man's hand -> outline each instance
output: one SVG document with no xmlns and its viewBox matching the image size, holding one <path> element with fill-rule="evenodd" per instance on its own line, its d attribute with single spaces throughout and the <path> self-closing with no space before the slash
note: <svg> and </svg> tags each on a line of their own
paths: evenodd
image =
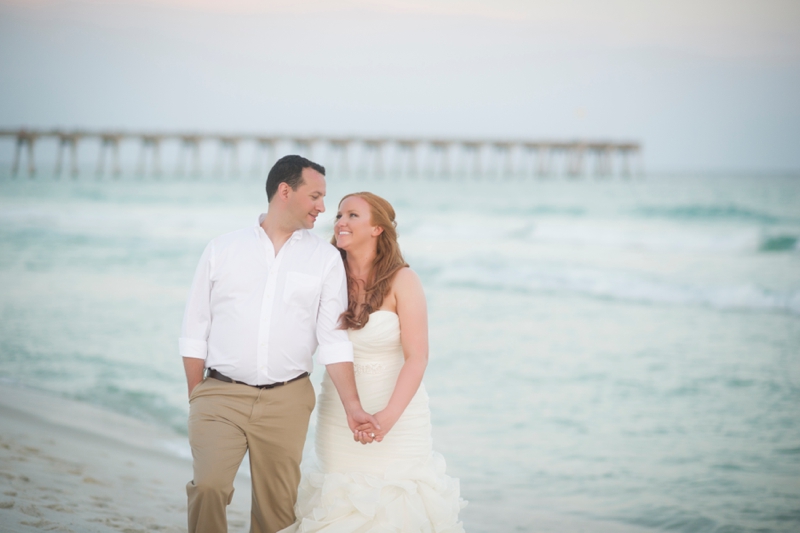
<svg viewBox="0 0 800 533">
<path fill-rule="evenodd" d="M 191 394 L 195 387 L 202 381 L 205 368 L 205 361 L 202 359 L 184 357 L 183 360 L 187 380 L 188 396 L 191 397 Z"/>
<path fill-rule="evenodd" d="M 362 424 L 355 428 L 354 433 L 354 439 L 363 444 L 369 443 L 374 441 L 381 442 L 397 421 L 398 417 L 395 416 L 387 410 L 376 412 L 374 417 L 378 422 L 377 426 L 370 424 Z"/>
<path fill-rule="evenodd" d="M 326 369 L 337 390 L 340 397 L 346 413 L 349 428 L 354 432 L 354 440 L 364 443 L 372 442 L 372 437 L 360 441 L 356 434 L 356 428 L 361 425 L 367 424 L 371 424 L 376 430 L 380 430 L 380 423 L 371 415 L 365 412 L 362 407 L 357 392 L 352 362 L 340 362 L 326 365 Z"/>
<path fill-rule="evenodd" d="M 369 433 L 376 434 L 375 432 L 380 430 L 380 424 L 376 418 L 363 410 L 360 405 L 346 409 L 348 426 L 354 434 L 354 440 L 363 444 L 367 444 L 373 442 L 373 438 L 369 436 Z M 368 428 L 359 435 L 356 428 Z"/>
<path fill-rule="evenodd" d="M 368 444 L 374 442 L 378 442 L 382 441 L 382 436 L 379 435 L 379 430 L 374 427 L 371 423 L 366 423 L 358 426 L 354 431 L 354 441 L 364 444 Z"/>
</svg>

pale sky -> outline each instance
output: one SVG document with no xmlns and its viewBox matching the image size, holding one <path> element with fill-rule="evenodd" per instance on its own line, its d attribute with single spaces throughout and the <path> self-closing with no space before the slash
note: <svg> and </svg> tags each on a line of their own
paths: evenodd
<svg viewBox="0 0 800 533">
<path fill-rule="evenodd" d="M 435 135 L 481 137 L 633 139 L 644 143 L 646 165 L 649 170 L 800 171 L 800 1 L 693 0 L 429 1 L 306 0 L 263 2 L 252 0 L 0 0 L 0 127 L 95 127 L 309 133 Z"/>
</svg>

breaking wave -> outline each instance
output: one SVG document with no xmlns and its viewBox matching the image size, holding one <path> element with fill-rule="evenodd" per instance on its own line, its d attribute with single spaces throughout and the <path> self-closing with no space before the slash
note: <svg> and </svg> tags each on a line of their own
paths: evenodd
<svg viewBox="0 0 800 533">
<path fill-rule="evenodd" d="M 752 285 L 726 286 L 699 286 L 681 285 L 626 272 L 564 266 L 510 266 L 497 264 L 477 263 L 466 265 L 462 262 L 438 270 L 434 275 L 435 281 L 444 285 L 473 287 L 491 290 L 568 293 L 595 298 L 656 305 L 679 305 L 702 306 L 722 310 L 787 313 L 800 315 L 800 289 L 785 291 L 772 291 Z"/>
<path fill-rule="evenodd" d="M 800 222 L 798 219 L 778 216 L 765 212 L 741 207 L 734 205 L 684 205 L 682 206 L 643 206 L 633 210 L 633 214 L 649 218 L 661 218 L 695 220 L 720 220 L 729 221 L 733 220 L 759 223 L 763 224 L 796 223 Z"/>
</svg>

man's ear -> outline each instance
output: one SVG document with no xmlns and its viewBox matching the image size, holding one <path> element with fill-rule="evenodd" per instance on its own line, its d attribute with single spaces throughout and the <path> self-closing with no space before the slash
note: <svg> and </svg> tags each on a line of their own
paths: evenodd
<svg viewBox="0 0 800 533">
<path fill-rule="evenodd" d="M 288 199 L 289 193 L 291 191 L 291 187 L 285 182 L 280 182 L 276 194 L 280 200 L 285 201 Z"/>
</svg>

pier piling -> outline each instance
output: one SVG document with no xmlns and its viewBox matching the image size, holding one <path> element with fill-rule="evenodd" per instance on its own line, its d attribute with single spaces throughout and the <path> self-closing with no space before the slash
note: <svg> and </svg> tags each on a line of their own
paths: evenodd
<svg viewBox="0 0 800 533">
<path fill-rule="evenodd" d="M 568 177 L 579 178 L 591 173 L 598 177 L 611 177 L 617 167 L 619 176 L 629 177 L 643 172 L 641 145 L 635 142 L 618 142 L 607 140 L 558 141 L 554 140 L 382 137 L 300 136 L 174 132 L 151 132 L 34 130 L 22 128 L 14 130 L 0 130 L 0 138 L 12 138 L 15 143 L 11 174 L 17 176 L 25 156 L 28 176 L 35 177 L 34 145 L 41 139 L 54 138 L 57 144 L 55 176 L 60 176 L 68 151 L 70 172 L 74 179 L 79 175 L 78 145 L 85 140 L 99 140 L 96 171 L 98 178 L 106 174 L 106 158 L 111 157 L 111 175 L 116 178 L 121 176 L 120 148 L 123 141 L 139 143 L 139 154 L 136 175 L 162 177 L 161 155 L 163 143 L 175 143 L 177 150 L 175 176 L 185 176 L 189 158 L 192 176 L 202 175 L 201 155 L 203 144 L 217 144 L 217 159 L 213 171 L 216 176 L 239 176 L 239 147 L 248 146 L 247 153 L 253 153 L 252 176 L 262 176 L 279 156 L 279 147 L 288 147 L 289 152 L 298 153 L 313 160 L 319 149 L 328 159 L 326 167 L 341 176 L 347 176 L 353 171 L 366 177 L 419 178 L 443 179 L 520 178 L 554 176 L 557 167 Z"/>
</svg>

